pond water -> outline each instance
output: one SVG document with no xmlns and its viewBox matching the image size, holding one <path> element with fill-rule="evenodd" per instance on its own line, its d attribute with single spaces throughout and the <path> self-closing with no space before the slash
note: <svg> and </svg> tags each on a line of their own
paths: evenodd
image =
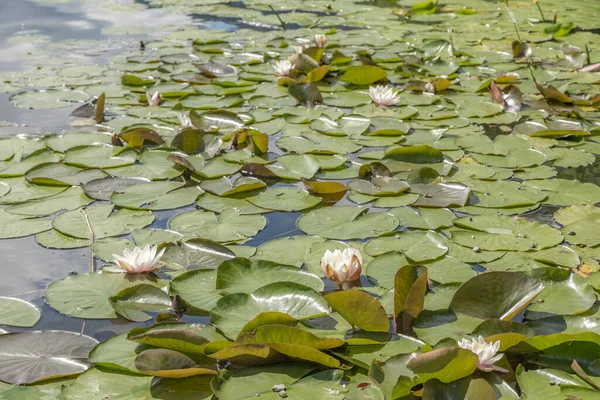
<svg viewBox="0 0 600 400">
<path fill-rule="evenodd" d="M 0 295 L 35 303 L 42 315 L 33 327 L 0 325 L 0 333 L 57 330 L 81 333 L 108 344 L 94 355 L 97 366 L 75 379 L 38 388 L 63 400 L 125 392 L 132 398 L 178 398 L 180 388 L 202 387 L 188 399 L 208 398 L 213 391 L 223 400 L 269 392 L 279 381 L 265 368 L 269 388 L 234 383 L 221 364 L 255 365 L 254 353 L 208 358 L 235 345 L 250 343 L 269 350 L 268 361 L 291 360 L 288 387 L 310 372 L 302 362 L 312 362 L 331 375 L 305 377 L 336 386 L 308 385 L 292 398 L 343 398 L 390 398 L 392 392 L 411 396 L 411 388 L 425 388 L 431 399 L 445 390 L 425 381 L 382 383 L 368 379 L 392 357 L 418 356 L 425 343 L 442 349 L 473 333 L 502 341 L 502 367 L 516 371 L 517 380 L 488 371 L 481 382 L 512 399 L 530 390 L 526 378 L 567 394 L 537 371 L 548 366 L 576 381 L 579 398 L 598 388 L 558 359 L 578 360 L 592 380 L 600 380 L 597 365 L 587 357 L 600 347 L 600 323 L 597 294 L 600 290 L 600 170 L 600 66 L 600 37 L 594 16 L 600 14 L 600 2 L 546 0 L 540 5 L 514 3 L 514 15 L 502 1 L 339 0 L 329 2 L 141 0 L 0 0 L 0 238 Z M 172 311 L 171 299 L 185 305 L 182 322 L 202 347 L 193 362 L 207 369 L 176 389 L 154 357 L 144 361 L 123 335 L 137 327 L 152 327 L 158 314 Z M 145 243 L 166 246 L 165 267 L 154 275 L 111 274 L 112 255 Z M 358 282 L 334 284 L 336 276 L 318 265 L 325 250 L 358 249 L 364 262 Z M 2 383 L 32 383 L 46 376 L 82 373 L 88 366 L 65 372 L 51 360 L 53 370 L 39 376 L 24 368 L 16 368 L 21 375 L 0 369 L 0 398 L 17 399 L 27 390 Z M 279 347 L 279 340 L 297 340 L 300 329 L 320 336 L 311 353 Z M 482 366 L 459 350 L 453 359 L 474 366 L 469 374 L 429 377 L 449 382 L 465 378 Z M 259 328 L 282 329 L 294 329 L 293 337 L 260 339 Z M 123 375 L 122 387 L 110 373 L 139 373 L 153 374 L 159 395 L 138 375 Z M 106 114 L 94 121 L 94 100 L 106 96 Z M 535 340 L 557 333 L 569 334 L 552 345 Z M 148 104 L 155 90 L 163 96 L 157 104 Z M 0 321 L 12 312 L 0 303 Z M 71 115 L 88 103 L 86 117 Z M 383 316 L 383 322 L 369 320 L 368 315 Z M 353 383 L 341 389 L 340 378 Z M 406 281 L 404 292 L 393 290 Z"/>
</svg>

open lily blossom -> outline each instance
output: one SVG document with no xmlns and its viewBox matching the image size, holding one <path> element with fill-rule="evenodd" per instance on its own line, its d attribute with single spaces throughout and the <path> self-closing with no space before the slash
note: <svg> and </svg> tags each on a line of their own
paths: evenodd
<svg viewBox="0 0 600 400">
<path fill-rule="evenodd" d="M 400 100 L 398 94 L 391 87 L 381 86 L 369 87 L 369 95 L 373 102 L 384 108 L 391 105 L 397 105 Z"/>
<path fill-rule="evenodd" d="M 340 285 L 344 282 L 359 280 L 362 269 L 362 256 L 360 250 L 353 248 L 347 248 L 342 251 L 338 249 L 332 252 L 328 250 L 324 253 L 320 263 L 321 268 L 326 277 L 338 285 Z"/>
<path fill-rule="evenodd" d="M 315 37 L 315 43 L 317 47 L 324 48 L 327 42 L 327 38 L 326 35 L 322 34 L 316 34 Z"/>
<path fill-rule="evenodd" d="M 493 365 L 502 358 L 502 354 L 496 354 L 500 346 L 500 340 L 493 343 L 487 343 L 482 336 L 478 336 L 478 338 L 464 339 L 458 342 L 459 347 L 470 351 L 476 354 L 479 358 L 478 369 L 486 372 L 495 371 L 508 373 L 509 371 L 503 368 Z"/>
<path fill-rule="evenodd" d="M 154 246 L 146 245 L 144 248 L 136 247 L 132 250 L 125 249 L 122 255 L 113 254 L 113 258 L 116 264 L 120 266 L 126 273 L 141 273 L 152 272 L 163 267 L 159 262 L 166 249 L 164 247 L 160 252 L 156 252 L 158 248 L 155 244 Z"/>
<path fill-rule="evenodd" d="M 160 93 L 157 91 L 151 96 L 148 90 L 147 92 L 146 90 L 146 94 L 149 106 L 159 106 L 162 100 Z"/>
<path fill-rule="evenodd" d="M 186 115 L 181 113 L 178 113 L 177 116 L 181 125 L 181 127 L 186 128 L 194 127 L 189 116 Z"/>
<path fill-rule="evenodd" d="M 285 60 L 281 60 L 276 62 L 273 66 L 273 68 L 278 76 L 288 76 L 290 71 L 291 70 L 295 68 L 294 64 L 288 60 L 287 59 Z"/>
</svg>

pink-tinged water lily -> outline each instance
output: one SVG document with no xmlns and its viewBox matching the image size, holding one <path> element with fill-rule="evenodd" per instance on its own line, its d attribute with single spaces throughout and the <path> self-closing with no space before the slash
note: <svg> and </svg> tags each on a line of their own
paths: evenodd
<svg viewBox="0 0 600 400">
<path fill-rule="evenodd" d="M 502 354 L 495 354 L 498 352 L 500 345 L 500 340 L 493 343 L 487 343 L 483 337 L 479 336 L 478 338 L 464 339 L 458 342 L 458 347 L 469 350 L 477 355 L 479 359 L 478 369 L 486 372 L 495 371 L 508 373 L 509 371 L 503 368 L 493 365 L 502 358 Z"/>
<path fill-rule="evenodd" d="M 125 249 L 122 256 L 120 255 L 113 254 L 113 258 L 116 264 L 120 266 L 126 273 L 139 273 L 152 272 L 164 266 L 158 263 L 167 248 L 163 248 L 160 252 L 157 253 L 157 246 L 146 245 L 143 249 L 138 247 L 136 247 L 132 250 Z"/>
<path fill-rule="evenodd" d="M 398 95 L 391 87 L 381 86 L 369 87 L 369 95 L 374 103 L 378 104 L 380 107 L 385 108 L 390 105 L 397 105 L 400 100 Z"/>
<path fill-rule="evenodd" d="M 150 106 L 159 106 L 162 100 L 160 93 L 157 91 L 151 96 L 149 92 L 147 90 L 146 93 L 148 104 Z"/>
<path fill-rule="evenodd" d="M 347 248 L 342 251 L 338 249 L 332 252 L 328 250 L 326 251 L 321 260 L 320 266 L 325 276 L 338 285 L 346 282 L 359 280 L 362 268 L 362 256 L 359 250 L 354 248 Z"/>
<path fill-rule="evenodd" d="M 288 60 L 287 59 L 285 60 L 281 60 L 276 62 L 273 66 L 273 68 L 278 76 L 288 76 L 290 71 L 291 70 L 295 68 L 294 64 Z"/>
<path fill-rule="evenodd" d="M 327 42 L 327 38 L 326 35 L 322 34 L 316 34 L 314 40 L 315 38 L 315 43 L 317 47 L 324 48 Z"/>
</svg>

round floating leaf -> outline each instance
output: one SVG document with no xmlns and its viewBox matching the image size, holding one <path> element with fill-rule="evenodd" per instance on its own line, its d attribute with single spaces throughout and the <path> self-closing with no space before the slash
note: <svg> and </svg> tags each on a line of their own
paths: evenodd
<svg viewBox="0 0 600 400">
<path fill-rule="evenodd" d="M 88 220 L 80 210 L 75 210 L 66 212 L 55 218 L 52 222 L 52 227 L 64 235 L 82 239 L 91 239 L 90 232 L 88 226 L 88 221 L 94 233 L 94 239 L 100 239 L 113 236 L 117 236 L 128 233 L 133 229 L 143 228 L 154 221 L 154 217 L 150 211 L 134 211 L 122 209 L 112 213 L 114 206 L 109 204 L 99 204 L 92 207 L 86 207 L 85 212 Z"/>
<path fill-rule="evenodd" d="M 109 303 L 119 315 L 131 321 L 145 321 L 151 318 L 145 311 L 160 312 L 166 312 L 170 310 L 171 304 L 171 299 L 165 292 L 156 286 L 145 284 L 138 284 L 124 289 L 109 298 Z"/>
<path fill-rule="evenodd" d="M 222 296 L 215 288 L 216 279 L 217 275 L 217 271 L 213 269 L 198 269 L 189 271 L 178 276 L 171 281 L 170 286 L 170 293 L 179 295 L 191 309 L 186 311 L 189 314 L 206 314 L 214 307 Z"/>
<path fill-rule="evenodd" d="M 121 151 L 123 148 L 108 146 L 88 146 L 84 147 L 74 148 L 66 151 L 64 160 L 66 164 L 84 168 L 112 168 L 126 166 L 133 164 L 136 160 L 136 153 L 132 150 Z"/>
<path fill-rule="evenodd" d="M 149 349 L 141 352 L 135 360 L 135 366 L 140 372 L 155 376 L 170 378 L 183 378 L 198 375 L 217 375 L 216 369 L 211 369 L 206 366 L 198 366 L 194 360 L 179 352 L 167 349 Z"/>
<path fill-rule="evenodd" d="M 154 397 L 151 393 L 151 389 L 152 377 L 110 373 L 102 372 L 95 368 L 92 368 L 85 373 L 79 376 L 71 385 L 67 386 L 63 389 L 63 395 L 70 399 L 77 400 L 88 400 L 91 393 L 108 398 L 115 395 L 115 393 L 132 398 L 143 400 L 150 400 Z"/>
<path fill-rule="evenodd" d="M 386 71 L 376 66 L 370 65 L 362 65 L 360 66 L 352 67 L 347 70 L 340 79 L 342 81 L 358 85 L 368 85 L 384 79 L 387 75 Z"/>
<path fill-rule="evenodd" d="M 334 312 L 338 313 L 347 321 L 352 325 L 365 331 L 378 332 L 389 332 L 389 323 L 387 314 L 379 302 L 374 298 L 365 292 L 354 290 L 340 291 L 328 294 L 324 296 L 325 300 L 330 304 Z"/>
<path fill-rule="evenodd" d="M 117 315 L 110 304 L 109 297 L 113 296 L 127 288 L 141 284 L 148 284 L 163 288 L 164 284 L 153 275 L 143 274 L 108 273 L 87 273 L 79 275 L 70 276 L 62 280 L 55 281 L 49 284 L 46 291 L 46 300 L 50 306 L 62 313 L 73 317 L 95 319 L 117 318 Z"/>
<path fill-rule="evenodd" d="M 454 213 L 447 209 L 433 209 L 421 208 L 418 211 L 410 207 L 401 207 L 389 210 L 389 213 L 397 217 L 400 222 L 400 226 L 411 228 L 430 230 L 435 230 L 441 228 L 446 228 L 452 226 L 452 221 L 457 218 Z"/>
<path fill-rule="evenodd" d="M 136 350 L 140 344 L 127 340 L 127 332 L 113 337 L 97 345 L 90 354 L 89 358 L 96 366 L 100 366 L 107 369 L 114 370 L 118 372 L 135 373 L 139 372 L 135 366 L 134 361 L 137 356 Z"/>
<path fill-rule="evenodd" d="M 397 147 L 386 152 L 384 156 L 387 159 L 404 162 L 420 164 L 429 164 L 440 163 L 444 161 L 444 156 L 441 151 L 427 145 L 414 145 L 416 146 L 404 147 Z"/>
<path fill-rule="evenodd" d="M 293 265 L 297 267 L 301 267 L 310 252 L 312 245 L 324 242 L 323 238 L 302 235 L 276 239 L 270 241 L 262 244 L 256 249 L 256 253 L 251 258 L 281 263 L 288 265 Z"/>
<path fill-rule="evenodd" d="M 280 165 L 269 165 L 265 167 L 276 175 L 282 178 L 295 180 L 306 179 L 311 179 L 318 170 L 319 168 L 319 163 L 317 158 L 311 155 L 297 155 L 292 154 L 288 155 L 280 156 L 277 160 Z"/>
<path fill-rule="evenodd" d="M 299 229 L 308 234 L 319 236 L 326 238 L 346 240 L 353 239 L 362 239 L 380 235 L 387 232 L 392 231 L 400 224 L 397 218 L 387 213 L 378 212 L 366 214 L 367 209 L 362 207 L 346 206 L 333 207 L 314 210 L 300 217 L 297 223 Z"/>
<path fill-rule="evenodd" d="M 455 381 L 469 375 L 474 372 L 477 367 L 479 361 L 477 355 L 469 350 L 455 347 L 446 347 L 423 353 L 412 359 L 407 363 L 407 367 L 419 376 L 420 380 L 425 382 L 431 379 L 437 379 L 444 383 Z"/>
<path fill-rule="evenodd" d="M 243 193 L 229 197 L 220 197 L 207 193 L 200 195 L 196 202 L 197 206 L 209 211 L 212 211 L 217 213 L 221 213 L 228 209 L 234 208 L 238 210 L 241 215 L 258 214 L 270 212 L 271 210 L 264 209 L 256 206 L 245 199 L 255 193 L 250 192 L 248 193 Z"/>
<path fill-rule="evenodd" d="M 179 244 L 169 246 L 161 259 L 161 261 L 167 264 L 180 266 L 186 269 L 211 268 L 215 269 L 224 261 L 234 258 L 235 254 L 226 247 L 214 241 L 199 238 L 195 238 Z"/>
<path fill-rule="evenodd" d="M 221 179 L 202 181 L 200 187 L 208 192 L 218 196 L 230 196 L 239 193 L 260 189 L 266 186 L 265 183 L 258 179 L 250 177 L 240 177 L 232 182 L 226 177 L 219 178 Z"/>
<path fill-rule="evenodd" d="M 31 303 L 17 298 L 5 297 L 0 297 L 0 324 L 21 327 L 31 327 L 35 325 L 41 317 L 41 313 L 38 307 Z"/>
<path fill-rule="evenodd" d="M 373 177 L 371 182 L 364 180 L 353 180 L 348 183 L 347 187 L 360 193 L 372 196 L 394 196 L 406 191 L 411 187 L 404 181 L 389 177 Z"/>
<path fill-rule="evenodd" d="M 156 181 L 127 187 L 123 189 L 117 190 L 111 196 L 111 202 L 117 206 L 127 208 L 138 210 L 159 210 L 180 208 L 194 203 L 197 197 L 205 191 L 196 186 L 190 187 L 183 187 L 185 183 L 172 181 Z"/>
<path fill-rule="evenodd" d="M 225 110 L 213 110 L 200 114 L 193 110 L 190 113 L 190 119 L 194 126 L 202 130 L 209 131 L 223 129 L 238 129 L 244 126 L 244 122 L 239 117 L 236 113 Z"/>
<path fill-rule="evenodd" d="M 71 106 L 74 102 L 83 102 L 88 100 L 90 96 L 87 93 L 79 91 L 53 90 L 41 90 L 37 91 L 24 91 L 16 94 L 10 97 L 11 102 L 15 107 L 34 109 L 53 109 Z"/>
<path fill-rule="evenodd" d="M 33 383 L 44 379 L 61 378 L 71 375 L 77 375 L 87 370 L 91 365 L 87 360 L 88 354 L 98 342 L 91 337 L 72 332 L 51 330 L 52 331 L 32 331 L 0 335 L 0 366 L 0 379 L 16 385 Z"/>
<path fill-rule="evenodd" d="M 185 128 L 175 136 L 171 142 L 171 147 L 179 150 L 187 154 L 196 154 L 204 152 L 212 153 L 212 148 L 216 146 L 218 148 L 221 143 L 221 139 L 216 135 L 212 133 L 208 133 L 198 129 L 189 128 Z"/>
<path fill-rule="evenodd" d="M 173 218 L 169 223 L 169 228 L 189 238 L 199 237 L 204 238 L 218 242 L 232 242 L 245 240 L 255 235 L 266 226 L 267 222 L 266 218 L 260 215 L 243 215 L 236 209 L 227 209 L 218 216 L 210 212 L 194 211 L 180 214 Z"/>
<path fill-rule="evenodd" d="M 289 86 L 289 94 L 299 103 L 308 107 L 313 107 L 317 104 L 323 104 L 323 98 L 318 86 L 311 82 L 304 83 L 296 83 Z"/>
<path fill-rule="evenodd" d="M 0 238 L 11 238 L 22 237 L 46 231 L 51 229 L 52 220 L 48 219 L 34 218 L 28 218 L 25 216 L 11 213 L 4 209 L 0 209 Z"/>
<path fill-rule="evenodd" d="M 101 179 L 107 176 L 106 173 L 98 169 L 92 169 L 88 170 L 66 165 L 61 163 L 52 163 L 54 164 L 43 165 L 27 172 L 25 176 L 28 182 L 41 185 L 74 186 L 79 186 L 96 179 Z"/>
<path fill-rule="evenodd" d="M 527 181 L 525 185 L 535 187 L 545 192 L 549 196 L 545 202 L 549 204 L 561 206 L 566 206 L 578 204 L 594 204 L 600 196 L 600 187 L 594 184 L 588 183 L 582 183 L 576 180 L 558 179 L 546 179 L 542 180 L 535 180 Z"/>
<path fill-rule="evenodd" d="M 15 214 L 31 216 L 43 216 L 50 215 L 62 210 L 73 210 L 88 205 L 94 201 L 87 196 L 80 187 L 71 187 L 64 191 L 56 195 L 25 203 L 11 206 L 6 208 L 6 211 Z"/>
<path fill-rule="evenodd" d="M 411 193 L 419 194 L 420 196 L 418 200 L 412 204 L 415 206 L 422 207 L 436 207 L 440 208 L 449 207 L 462 207 L 466 205 L 469 199 L 470 189 L 468 186 L 458 183 L 442 183 L 438 184 L 411 184 Z"/>
<path fill-rule="evenodd" d="M 532 248 L 542 249 L 554 246 L 562 242 L 563 237 L 560 231 L 547 225 L 536 222 L 532 222 L 525 219 L 505 216 L 475 216 L 455 219 L 454 226 L 470 229 L 469 231 L 452 231 L 452 238 L 456 243 L 472 248 L 477 246 L 486 250 L 516 250 L 525 251 Z"/>
<path fill-rule="evenodd" d="M 463 284 L 453 296 L 450 306 L 454 311 L 482 319 L 493 318 L 510 321 L 537 298 L 544 289 L 544 284 L 539 280 L 526 274 L 515 272 L 489 272 L 472 278 Z"/>
<path fill-rule="evenodd" d="M 288 314 L 297 319 L 302 320 L 328 314 L 329 306 L 314 290 L 299 284 L 288 282 L 279 282 L 264 286 L 251 294 L 239 293 L 228 295 L 221 299 L 211 311 L 211 321 L 226 337 L 235 338 L 244 325 L 260 313 L 274 311 Z"/>
<path fill-rule="evenodd" d="M 240 369 L 234 372 L 227 370 L 222 370 L 214 380 L 212 385 L 216 395 L 220 398 L 231 400 L 245 400 L 258 394 L 264 397 L 272 395 L 279 396 L 272 391 L 274 385 L 285 385 L 287 388 L 314 369 L 314 365 L 299 363 L 281 363 L 279 364 L 262 366 Z M 309 397 L 318 398 L 313 395 Z"/>
<path fill-rule="evenodd" d="M 149 182 L 149 180 L 144 178 L 117 178 L 96 179 L 86 183 L 83 188 L 87 195 L 92 198 L 98 200 L 110 200 L 110 198 L 115 191 L 118 191 L 131 186 Z"/>
<path fill-rule="evenodd" d="M 375 256 L 383 254 L 392 251 L 401 251 L 409 259 L 415 262 L 419 262 L 436 259 L 444 255 L 448 252 L 448 247 L 444 242 L 443 237 L 439 234 L 433 231 L 423 232 L 413 231 L 415 232 L 404 232 L 398 233 L 394 236 L 387 236 L 374 239 L 368 242 L 365 247 L 365 251 L 370 255 Z"/>
<path fill-rule="evenodd" d="M 318 292 L 323 290 L 324 285 L 320 278 L 314 275 L 298 269 L 297 267 L 282 265 L 274 262 L 259 260 L 249 260 L 242 258 L 235 258 L 224 262 L 218 267 L 216 284 L 215 288 L 227 293 L 249 293 L 254 291 L 265 285 L 277 282 L 294 282 L 311 288 Z"/>
<path fill-rule="evenodd" d="M 538 297 L 536 302 L 527 309 L 527 313 L 533 312 L 538 313 L 547 313 L 561 315 L 570 315 L 583 313 L 592 307 L 596 301 L 596 296 L 593 289 L 585 278 L 577 274 L 573 274 L 566 270 L 550 267 L 546 268 L 539 268 L 532 271 L 532 276 L 538 279 L 544 284 L 545 288 Z"/>
<path fill-rule="evenodd" d="M 310 195 L 307 191 L 301 189 L 288 187 L 284 187 L 282 188 L 270 188 L 258 194 L 258 195 L 246 198 L 248 201 L 256 206 L 267 209 L 282 211 L 298 211 L 312 208 L 321 203 L 322 198 Z"/>
</svg>

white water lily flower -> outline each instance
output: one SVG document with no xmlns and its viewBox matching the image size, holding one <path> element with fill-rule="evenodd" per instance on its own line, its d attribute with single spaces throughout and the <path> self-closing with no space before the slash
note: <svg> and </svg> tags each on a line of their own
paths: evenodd
<svg viewBox="0 0 600 400">
<path fill-rule="evenodd" d="M 290 71 L 291 70 L 295 68 L 294 64 L 288 60 L 287 59 L 285 60 L 281 60 L 276 62 L 273 66 L 273 68 L 278 76 L 288 76 Z"/>
<path fill-rule="evenodd" d="M 162 99 L 160 94 L 157 90 L 151 97 L 149 91 L 146 91 L 146 94 L 149 107 L 150 106 L 158 106 L 161 102 Z"/>
<path fill-rule="evenodd" d="M 326 43 L 327 43 L 327 39 L 326 35 L 322 34 L 316 34 L 314 40 L 315 38 L 315 42 L 316 46 L 321 48 L 325 47 Z"/>
<path fill-rule="evenodd" d="M 147 245 L 143 248 L 136 247 L 132 250 L 125 249 L 122 256 L 120 255 L 113 254 L 113 258 L 116 264 L 117 264 L 128 273 L 138 273 L 151 272 L 163 267 L 163 265 L 158 264 L 167 247 L 163 248 L 157 255 L 157 245 L 151 246 Z"/>
<path fill-rule="evenodd" d="M 177 117 L 179 119 L 180 123 L 183 128 L 188 128 L 193 127 L 193 125 L 190 118 L 186 115 L 178 112 Z"/>
<path fill-rule="evenodd" d="M 347 248 L 342 251 L 337 249 L 333 252 L 327 250 L 321 260 L 320 266 L 325 276 L 335 283 L 339 285 L 345 282 L 359 280 L 362 268 L 362 256 L 359 250 L 354 248 Z"/>
<path fill-rule="evenodd" d="M 398 95 L 391 87 L 381 86 L 374 87 L 369 87 L 369 95 L 374 103 L 378 104 L 380 107 L 385 108 L 390 105 L 394 105 L 398 104 L 400 100 Z"/>
<path fill-rule="evenodd" d="M 500 340 L 493 343 L 487 343 L 483 337 L 479 336 L 479 338 L 463 339 L 457 343 L 459 347 L 470 351 L 476 354 L 479 358 L 478 370 L 479 369 L 486 372 L 494 371 L 493 370 L 501 372 L 508 372 L 508 371 L 493 364 L 502 358 L 502 354 L 495 354 L 498 352 L 500 345 Z"/>
</svg>

